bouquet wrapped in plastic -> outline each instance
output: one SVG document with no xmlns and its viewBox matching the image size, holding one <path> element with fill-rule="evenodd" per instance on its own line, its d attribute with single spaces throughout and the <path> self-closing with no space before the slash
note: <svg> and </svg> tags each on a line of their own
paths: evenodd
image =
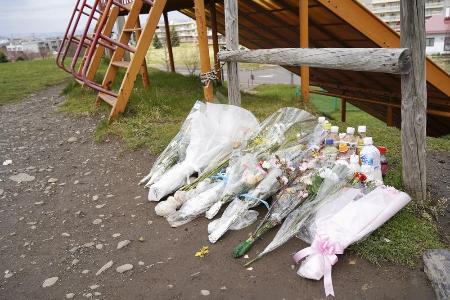
<svg viewBox="0 0 450 300">
<path fill-rule="evenodd" d="M 167 171 L 155 182 L 150 187 L 148 199 L 151 201 L 158 201 L 167 195 L 175 191 L 187 182 L 189 177 L 195 173 L 201 173 L 203 169 L 207 167 L 209 163 L 225 153 L 231 153 L 234 147 L 238 147 L 250 137 L 258 128 L 258 120 L 248 111 L 237 106 L 207 103 L 204 110 L 199 110 L 191 120 L 189 145 L 187 146 L 185 159 L 175 165 Z"/>
<path fill-rule="evenodd" d="M 326 199 L 340 190 L 348 183 L 350 170 L 345 165 L 336 165 L 331 169 L 322 169 L 310 180 L 315 181 L 319 181 L 324 180 L 316 192 L 311 191 L 306 200 L 288 215 L 272 241 L 257 257 L 246 264 L 248 265 L 281 246 L 297 234 L 311 214 L 315 212 Z"/>
<path fill-rule="evenodd" d="M 293 141 L 298 140 L 301 133 L 308 134 L 312 133 L 316 124 L 314 116 L 307 112 L 296 108 L 288 108 L 280 109 L 265 119 L 262 123 L 259 128 L 248 140 L 246 144 L 242 144 L 241 148 L 237 149 L 235 155 L 253 154 L 258 160 L 264 160 L 277 150 L 284 144 L 289 144 Z M 210 164 L 200 175 L 198 179 L 182 188 L 184 190 L 188 190 L 193 188 L 201 181 L 218 173 L 231 164 L 230 160 L 230 156 L 223 156 L 222 159 Z"/>
<path fill-rule="evenodd" d="M 186 153 L 186 149 L 188 145 L 190 140 L 190 136 L 192 121 L 196 116 L 200 110 L 204 110 L 206 104 L 200 101 L 196 101 L 196 102 L 188 115 L 185 120 L 176 136 L 175 136 L 153 164 L 153 165 L 148 175 L 143 178 L 139 183 L 140 185 L 146 183 L 147 187 L 151 185 L 155 182 L 169 169 L 174 165 L 180 161 L 184 160 Z"/>
<path fill-rule="evenodd" d="M 334 294 L 331 276 L 331 268 L 337 261 L 337 254 L 343 254 L 345 248 L 354 243 L 361 240 L 378 228 L 393 216 L 412 199 L 406 194 L 391 187 L 380 186 L 360 198 L 350 196 L 354 189 L 348 189 L 340 195 L 322 206 L 310 219 L 305 225 L 304 229 L 300 232 L 299 237 L 310 243 L 311 246 L 298 252 L 294 256 L 294 260 L 298 262 L 305 258 L 298 271 L 299 275 L 306 278 L 320 280 L 323 276 L 326 296 Z"/>
</svg>

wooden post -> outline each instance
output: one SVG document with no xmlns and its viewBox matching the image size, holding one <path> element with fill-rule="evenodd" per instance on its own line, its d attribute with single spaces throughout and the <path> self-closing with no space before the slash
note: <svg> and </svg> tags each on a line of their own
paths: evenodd
<svg viewBox="0 0 450 300">
<path fill-rule="evenodd" d="M 309 0 L 299 0 L 299 23 L 300 31 L 299 29 L 300 35 L 300 48 L 309 48 L 309 26 L 308 19 L 309 11 L 308 4 Z M 302 66 L 300 71 L 301 83 L 300 82 L 301 88 L 301 92 L 302 98 L 305 103 L 309 102 L 309 75 L 310 77 L 309 71 L 309 67 L 305 66 Z"/>
<path fill-rule="evenodd" d="M 220 70 L 220 63 L 218 60 L 217 55 L 219 51 L 218 35 L 217 28 L 217 18 L 215 0 L 211 1 L 210 1 L 209 5 L 210 11 L 210 17 L 212 33 L 213 48 L 214 58 L 214 66 L 218 79 L 218 83 L 220 86 L 222 82 L 222 78 Z"/>
<path fill-rule="evenodd" d="M 204 0 L 194 0 L 195 8 L 195 12 L 197 28 L 199 48 L 200 61 L 201 67 L 201 72 L 206 73 L 211 71 L 211 67 L 209 53 L 209 48 L 207 32 L 206 21 L 205 13 Z M 204 87 L 204 96 L 207 101 L 210 102 L 213 100 L 213 84 L 209 83 L 208 85 Z"/>
<path fill-rule="evenodd" d="M 422 204 L 426 197 L 426 120 L 427 98 L 426 81 L 425 48 L 425 0 L 401 0 L 401 46 L 412 50 L 411 59 L 412 67 L 410 72 L 401 76 L 402 103 L 401 108 L 401 117 L 402 167 L 403 180 L 406 191 L 417 201 Z"/>
<path fill-rule="evenodd" d="M 393 121 L 393 108 L 390 104 L 388 107 L 387 105 L 387 112 L 386 123 L 388 127 L 392 127 L 394 126 Z"/>
<path fill-rule="evenodd" d="M 346 122 L 346 106 L 347 100 L 345 98 L 341 98 L 341 122 Z"/>
<path fill-rule="evenodd" d="M 165 28 L 166 42 L 168 50 L 169 56 L 169 60 L 170 68 L 171 72 L 175 72 L 175 67 L 174 62 L 172 45 L 171 38 L 170 28 L 169 23 L 167 11 L 163 13 L 164 18 Z"/>
<path fill-rule="evenodd" d="M 238 50 L 239 46 L 239 35 L 238 12 L 238 0 L 225 0 L 225 23 L 226 43 L 226 47 L 230 50 Z M 231 61 L 227 63 L 228 94 L 229 104 L 240 106 L 241 104 L 239 70 L 238 61 L 231 62 Z"/>
</svg>

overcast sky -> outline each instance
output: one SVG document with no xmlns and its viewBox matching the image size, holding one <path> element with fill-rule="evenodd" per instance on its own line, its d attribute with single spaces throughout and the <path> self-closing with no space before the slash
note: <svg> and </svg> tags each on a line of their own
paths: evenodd
<svg viewBox="0 0 450 300">
<path fill-rule="evenodd" d="M 76 0 L 0 0 L 0 36 L 4 36 L 8 37 L 12 35 L 35 34 L 59 32 L 64 32 L 68 23 L 70 15 L 73 10 Z M 175 12 L 168 15 L 171 20 L 185 20 L 188 18 L 179 13 Z"/>
</svg>

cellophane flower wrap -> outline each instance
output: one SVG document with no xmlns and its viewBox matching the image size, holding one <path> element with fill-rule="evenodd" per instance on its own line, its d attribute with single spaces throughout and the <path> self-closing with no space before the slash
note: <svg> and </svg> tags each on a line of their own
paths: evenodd
<svg viewBox="0 0 450 300">
<path fill-rule="evenodd" d="M 307 137 L 313 132 L 315 124 L 315 119 L 309 112 L 294 108 L 282 108 L 264 120 L 259 129 L 248 141 L 247 145 L 237 153 L 233 154 L 237 156 L 241 155 L 245 156 L 250 154 L 257 160 L 265 160 L 269 161 L 274 158 L 274 153 L 281 148 L 288 149 L 289 147 L 299 147 L 297 150 L 302 150 L 300 140 L 307 140 Z M 218 212 L 222 205 L 234 199 L 237 195 L 247 192 L 256 185 L 256 181 L 254 186 L 247 185 L 238 189 L 237 185 L 233 187 L 234 193 L 227 193 L 227 188 L 219 201 L 206 212 L 206 218 L 212 219 Z M 288 159 L 294 162 L 295 156 L 292 148 L 287 153 L 294 156 Z M 286 154 L 279 153 L 284 158 Z M 229 166 L 232 167 L 232 161 Z"/>
<path fill-rule="evenodd" d="M 148 197 L 150 201 L 158 201 L 167 195 L 175 191 L 187 182 L 190 176 L 195 173 L 200 173 L 212 161 L 218 156 L 223 156 L 225 152 L 230 152 L 236 147 L 247 140 L 259 127 L 257 119 L 248 111 L 237 106 L 207 103 L 204 110 L 199 110 L 191 121 L 190 136 L 189 144 L 186 149 L 186 156 L 184 160 L 175 165 L 161 176 L 150 188 Z"/>
<path fill-rule="evenodd" d="M 341 194 L 322 205 L 304 226 L 304 229 L 300 231 L 299 237 L 311 244 L 311 246 L 298 252 L 294 257 L 297 262 L 305 258 L 298 271 L 298 275 L 306 278 L 320 280 L 323 276 L 326 295 L 334 295 L 331 279 L 331 268 L 337 261 L 337 254 L 343 254 L 345 248 L 354 243 L 363 239 L 382 225 L 410 202 L 411 198 L 405 193 L 391 187 L 379 186 L 364 196 L 359 189 L 347 188 Z"/>
<path fill-rule="evenodd" d="M 206 104 L 200 101 L 196 101 L 196 102 L 188 115 L 185 120 L 176 136 L 174 137 L 165 149 L 158 157 L 154 163 L 148 175 L 141 180 L 139 184 L 144 184 L 145 182 L 147 187 L 152 185 L 155 182 L 169 169 L 174 165 L 180 161 L 184 160 L 186 153 L 186 149 L 189 144 L 192 121 L 196 116 L 200 110 L 204 110 Z"/>
<path fill-rule="evenodd" d="M 309 216 L 315 212 L 326 199 L 326 198 L 342 189 L 349 182 L 349 168 L 343 165 L 336 165 L 331 169 L 322 169 L 310 180 L 314 182 L 321 182 L 320 186 L 316 192 L 310 188 L 308 198 L 303 203 L 288 215 L 272 241 L 256 258 L 248 263 L 249 264 L 276 249 L 285 243 L 297 234 L 302 227 Z M 315 183 L 312 187 L 317 186 Z"/>
</svg>

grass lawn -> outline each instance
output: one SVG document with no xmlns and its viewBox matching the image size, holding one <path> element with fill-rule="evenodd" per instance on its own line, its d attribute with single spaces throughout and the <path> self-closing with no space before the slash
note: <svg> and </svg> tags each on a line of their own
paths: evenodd
<svg viewBox="0 0 450 300">
<path fill-rule="evenodd" d="M 96 139 L 100 141 L 111 135 L 120 137 L 131 150 L 140 147 L 146 147 L 152 155 L 156 155 L 162 151 L 177 131 L 196 99 L 202 99 L 202 87 L 197 77 L 178 75 L 150 69 L 151 89 L 143 90 L 139 79 L 126 112 L 119 120 L 109 125 L 105 121 L 110 109 L 105 105 L 95 111 L 92 105 L 95 97 L 93 92 L 80 89 L 76 84 L 72 83 L 66 88 L 67 100 L 59 109 L 75 116 L 94 114 L 99 114 L 103 117 L 96 130 Z M 263 85 L 256 88 L 256 94 L 242 94 L 243 106 L 253 112 L 258 118 L 262 119 L 281 107 L 292 106 L 304 108 L 317 113 L 323 112 L 342 128 L 364 124 L 368 126 L 368 134 L 372 136 L 378 145 L 385 145 L 389 150 L 388 157 L 391 170 L 384 183 L 402 189 L 400 134 L 399 129 L 387 127 L 384 123 L 351 106 L 345 124 L 337 121 L 340 113 L 334 109 L 339 106 L 339 100 L 329 97 L 312 95 L 312 104 L 307 107 L 301 106 L 295 96 L 295 86 L 283 85 Z M 363 242 L 352 246 L 349 250 L 376 264 L 392 262 L 412 267 L 416 265 L 424 250 L 446 246 L 440 241 L 434 222 L 415 216 L 411 205 L 398 214 Z M 428 138 L 428 150 L 450 151 L 450 140 L 446 139 Z M 215 88 L 216 97 L 219 102 L 226 102 L 226 88 Z"/>
<path fill-rule="evenodd" d="M 43 60 L 23 61 L 4 63 L 0 63 L 0 106 L 12 102 L 17 101 L 32 93 L 45 88 L 45 87 L 61 83 L 69 77 L 69 75 L 56 67 L 55 60 L 53 59 L 47 59 Z"/>
</svg>

